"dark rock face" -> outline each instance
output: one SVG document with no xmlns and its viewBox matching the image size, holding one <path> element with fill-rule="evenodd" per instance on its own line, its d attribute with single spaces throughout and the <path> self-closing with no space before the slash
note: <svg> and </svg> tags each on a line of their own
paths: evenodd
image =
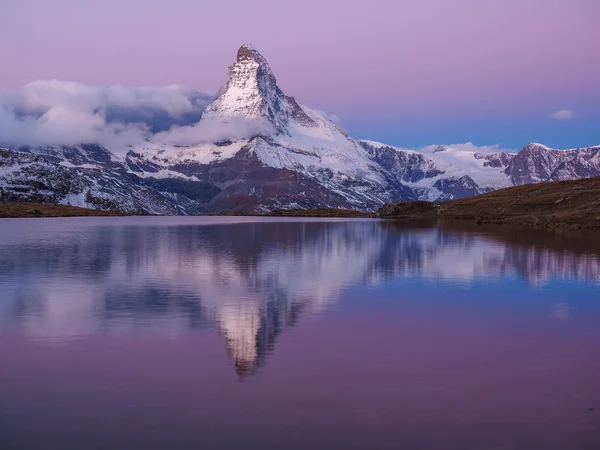
<svg viewBox="0 0 600 450">
<path fill-rule="evenodd" d="M 58 203 L 68 205 L 89 207 L 108 211 L 115 210 L 136 214 L 162 214 L 175 215 L 182 212 L 176 203 L 155 190 L 140 183 L 137 177 L 131 178 L 122 173 L 117 173 L 104 169 L 83 169 L 75 167 L 65 167 L 31 154 L 2 149 L 0 153 L 0 189 L 2 201 L 15 201 L 39 203 Z"/>
<path fill-rule="evenodd" d="M 281 207 L 286 208 L 295 207 L 305 209 L 321 207 L 341 208 L 347 205 L 344 197 L 328 190 L 311 179 L 293 172 L 286 169 L 276 169 L 268 167 L 254 166 L 255 167 L 245 171 L 243 180 L 237 180 L 222 191 L 203 209 L 204 213 L 240 212 L 247 213 L 264 213 Z"/>
<path fill-rule="evenodd" d="M 1 149 L 0 154 L 0 185 L 2 189 L 2 201 L 23 201 L 35 203 L 55 203 L 73 191 L 83 192 L 86 186 L 84 182 L 73 172 L 32 155 Z"/>
<path fill-rule="evenodd" d="M 485 160 L 483 164 L 484 167 L 489 167 L 498 168 L 507 167 L 511 162 L 515 156 L 514 154 L 510 154 L 505 152 L 495 153 L 490 155 L 482 156 L 480 157 Z"/>
<path fill-rule="evenodd" d="M 262 165 L 251 148 L 247 146 L 238 152 L 234 157 L 223 162 L 204 165 L 192 164 L 173 168 L 210 182 L 205 182 L 207 187 L 203 192 L 203 202 L 197 202 L 191 209 L 191 213 L 220 213 L 225 212 L 248 213 L 262 213 L 280 207 L 296 206 L 302 208 L 322 206 L 341 207 L 346 205 L 345 199 L 340 195 L 330 191 L 309 178 L 286 169 L 278 169 Z"/>
<path fill-rule="evenodd" d="M 237 55 L 237 61 L 240 62 L 246 60 L 254 60 L 254 56 L 252 51 L 250 47 L 246 45 L 242 45 L 238 50 Z"/>
<path fill-rule="evenodd" d="M 441 179 L 435 182 L 434 187 L 443 193 L 436 201 L 442 201 L 472 196 L 487 192 L 481 189 L 473 180 L 470 176 L 464 176 L 459 178 L 454 178 Z"/>
<path fill-rule="evenodd" d="M 513 184 L 517 185 L 549 181 L 575 179 L 600 175 L 600 147 L 581 148 L 570 150 L 554 150 L 538 144 L 529 144 L 513 158 L 506 171 Z"/>
<path fill-rule="evenodd" d="M 386 146 L 376 147 L 362 140 L 360 144 L 367 152 L 373 160 L 383 168 L 389 172 L 401 182 L 417 182 L 427 178 L 432 178 L 444 173 L 436 168 L 421 154 L 400 152 L 392 147 Z"/>
<path fill-rule="evenodd" d="M 147 159 L 142 155 L 134 152 L 130 150 L 126 155 L 126 162 L 127 166 L 132 172 L 141 173 L 147 172 L 152 173 L 156 173 L 160 171 L 161 167 L 154 162 Z"/>
<path fill-rule="evenodd" d="M 46 160 L 53 163 L 60 163 L 65 161 L 75 166 L 90 165 L 96 165 L 100 164 L 104 167 L 114 167 L 111 153 L 105 148 L 96 144 L 83 144 L 79 146 L 57 146 L 33 147 L 20 147 L 19 151 L 33 154 L 42 157 Z"/>
</svg>

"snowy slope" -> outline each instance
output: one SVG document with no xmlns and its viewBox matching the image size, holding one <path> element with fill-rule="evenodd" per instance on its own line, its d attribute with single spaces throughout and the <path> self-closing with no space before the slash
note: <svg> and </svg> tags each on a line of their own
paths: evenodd
<svg viewBox="0 0 600 450">
<path fill-rule="evenodd" d="M 178 205 L 166 196 L 121 173 L 95 168 L 66 167 L 62 164 L 54 163 L 38 156 L 6 149 L 0 149 L 0 201 L 23 201 L 41 203 L 54 203 L 105 210 L 118 210 L 134 214 L 144 213 L 173 215 L 183 212 Z"/>
<path fill-rule="evenodd" d="M 500 151 L 497 147 L 477 147 L 470 143 L 447 146 L 431 146 L 416 150 L 393 147 L 373 141 L 360 141 L 361 145 L 371 154 L 372 158 L 385 168 L 395 174 L 402 183 L 419 193 L 419 198 L 432 201 L 474 195 L 503 187 L 511 186 L 511 182 L 505 171 L 514 154 Z M 455 195 L 447 189 L 458 190 L 457 182 L 461 187 L 465 195 Z"/>
</svg>

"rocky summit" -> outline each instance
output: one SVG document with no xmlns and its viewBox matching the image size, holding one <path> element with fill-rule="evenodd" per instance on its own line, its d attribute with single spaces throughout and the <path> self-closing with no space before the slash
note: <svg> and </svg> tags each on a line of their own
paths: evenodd
<svg viewBox="0 0 600 450">
<path fill-rule="evenodd" d="M 385 203 L 407 200 L 439 201 L 475 195 L 514 185 L 595 176 L 600 175 L 600 147 L 565 150 L 551 149 L 540 144 L 530 144 L 517 153 L 499 152 L 480 154 L 475 146 L 432 146 L 417 150 L 403 149 L 375 142 L 354 139 L 326 115 L 302 105 L 279 88 L 274 74 L 263 56 L 250 45 L 242 45 L 216 98 L 205 108 L 197 125 L 209 131 L 196 142 L 184 145 L 158 141 L 150 135 L 144 143 L 123 148 L 107 148 L 96 143 L 84 143 L 74 146 L 16 146 L 0 150 L 0 200 L 61 204 L 132 213 L 165 214 L 200 214 L 230 212 L 261 213 L 283 209 L 334 208 L 373 211 Z"/>
</svg>

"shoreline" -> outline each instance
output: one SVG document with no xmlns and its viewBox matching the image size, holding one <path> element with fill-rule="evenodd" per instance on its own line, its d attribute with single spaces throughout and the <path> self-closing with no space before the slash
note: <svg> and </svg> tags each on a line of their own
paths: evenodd
<svg viewBox="0 0 600 450">
<path fill-rule="evenodd" d="M 445 223 L 465 223 L 481 225 L 496 225 L 525 228 L 553 228 L 583 230 L 600 230 L 600 177 L 534 184 L 505 188 L 476 196 L 436 203 L 425 201 L 408 201 L 386 204 L 373 213 L 347 209 L 326 208 L 277 210 L 262 214 L 225 212 L 218 214 L 207 214 L 206 217 L 227 216 L 319 218 L 364 218 L 385 219 L 396 222 L 417 223 L 429 222 L 431 225 Z M 104 211 L 63 205 L 13 202 L 0 202 L 0 218 L 80 217 L 103 216 L 143 216 L 134 214 L 127 214 L 116 211 Z"/>
</svg>

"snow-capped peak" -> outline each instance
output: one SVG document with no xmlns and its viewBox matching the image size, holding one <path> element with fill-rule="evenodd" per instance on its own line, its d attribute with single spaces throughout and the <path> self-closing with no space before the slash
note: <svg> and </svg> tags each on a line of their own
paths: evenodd
<svg viewBox="0 0 600 450">
<path fill-rule="evenodd" d="M 247 44 L 243 44 L 238 50 L 237 55 L 237 60 L 238 62 L 246 60 L 252 60 L 266 68 L 270 70 L 270 69 L 266 60 L 260 53 L 256 48 L 251 45 Z"/>
<path fill-rule="evenodd" d="M 236 62 L 230 66 L 227 79 L 219 91 L 217 98 L 208 106 L 202 115 L 202 119 L 219 119 L 223 122 L 227 122 L 232 118 L 240 118 L 260 121 L 266 119 L 275 129 L 278 134 L 288 134 L 287 127 L 292 120 L 304 127 L 316 127 L 317 125 L 295 100 L 293 97 L 286 96 L 277 85 L 276 79 L 265 58 L 252 46 L 245 44 L 238 49 Z"/>
<path fill-rule="evenodd" d="M 538 149 L 552 151 L 574 151 L 584 149 L 595 149 L 600 148 L 600 145 L 593 146 L 589 147 L 584 147 L 565 149 L 558 149 L 546 146 L 545 144 L 531 142 L 523 149 L 528 150 Z"/>
<path fill-rule="evenodd" d="M 532 149 L 537 148 L 544 150 L 551 150 L 551 148 L 543 144 L 539 143 L 531 142 L 524 148 L 528 149 Z"/>
</svg>

